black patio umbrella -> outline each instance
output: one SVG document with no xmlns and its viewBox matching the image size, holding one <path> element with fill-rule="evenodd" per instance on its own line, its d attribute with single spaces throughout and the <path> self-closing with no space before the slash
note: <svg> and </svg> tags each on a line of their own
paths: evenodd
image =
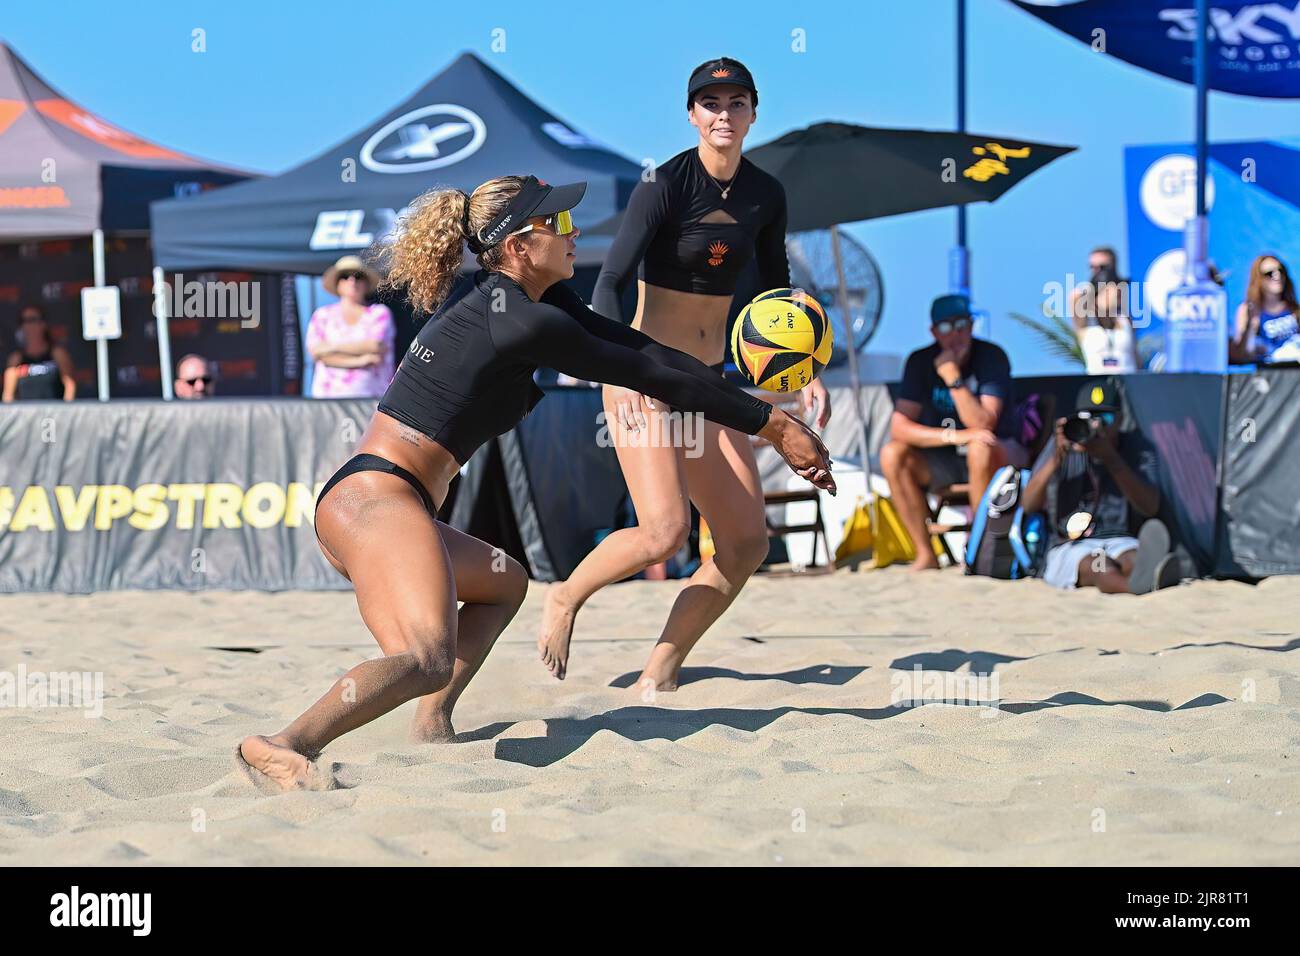
<svg viewBox="0 0 1300 956">
<path fill-rule="evenodd" d="M 780 179 L 786 191 L 789 232 L 828 228 L 839 282 L 840 311 L 851 338 L 850 316 L 837 225 L 940 207 L 992 201 L 1042 167 L 1076 148 L 968 133 L 872 128 L 843 123 L 825 122 L 790 132 L 745 154 L 751 162 Z M 847 350 L 856 412 L 862 425 L 861 443 L 864 466 L 868 441 L 858 402 L 860 383 L 855 344 L 849 341 Z"/>
<path fill-rule="evenodd" d="M 796 130 L 744 154 L 750 161 L 778 178 L 785 188 L 789 209 L 788 230 L 803 231 L 928 209 L 994 200 L 1044 166 L 1076 148 L 1001 137 L 965 133 L 875 128 L 827 121 Z"/>
</svg>

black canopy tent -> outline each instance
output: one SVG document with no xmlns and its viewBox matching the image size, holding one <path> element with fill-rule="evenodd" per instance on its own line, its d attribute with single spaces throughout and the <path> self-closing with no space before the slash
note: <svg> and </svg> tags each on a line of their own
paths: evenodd
<svg viewBox="0 0 1300 956">
<path fill-rule="evenodd" d="M 361 251 L 383 235 L 411 200 L 433 186 L 449 186 L 471 191 L 484 181 L 502 175 L 531 173 L 548 182 L 587 181 L 589 189 L 575 215 L 579 226 L 608 219 L 624 206 L 640 175 L 641 167 L 580 133 L 537 104 L 473 53 L 465 52 L 408 99 L 339 144 L 281 175 L 196 197 L 156 202 L 151 209 L 157 263 L 167 269 L 237 268 L 319 275 L 342 254 Z M 579 241 L 578 266 L 601 263 L 609 238 Z"/>
</svg>

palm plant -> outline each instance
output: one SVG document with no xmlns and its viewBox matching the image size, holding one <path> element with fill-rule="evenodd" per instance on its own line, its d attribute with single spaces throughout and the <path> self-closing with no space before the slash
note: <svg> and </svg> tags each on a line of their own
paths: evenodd
<svg viewBox="0 0 1300 956">
<path fill-rule="evenodd" d="M 1063 316 L 1047 313 L 1043 319 L 1037 319 L 1011 311 L 1008 316 L 1018 324 L 1032 332 L 1049 354 L 1085 369 L 1086 360 L 1074 328 Z"/>
</svg>

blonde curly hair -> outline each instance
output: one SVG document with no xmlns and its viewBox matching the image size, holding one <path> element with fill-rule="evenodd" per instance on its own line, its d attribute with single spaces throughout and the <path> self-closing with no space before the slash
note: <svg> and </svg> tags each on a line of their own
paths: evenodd
<svg viewBox="0 0 1300 956">
<path fill-rule="evenodd" d="M 462 266 L 466 234 L 464 226 L 467 205 L 469 228 L 477 234 L 502 212 L 523 187 L 524 177 L 504 176 L 484 182 L 469 195 L 457 189 L 432 189 L 419 196 L 389 235 L 370 257 L 385 277 L 379 287 L 399 289 L 405 286 L 408 300 L 417 311 L 432 312 L 445 300 Z M 503 257 L 502 246 L 498 243 L 475 257 L 482 268 L 494 271 L 500 267 Z"/>
</svg>

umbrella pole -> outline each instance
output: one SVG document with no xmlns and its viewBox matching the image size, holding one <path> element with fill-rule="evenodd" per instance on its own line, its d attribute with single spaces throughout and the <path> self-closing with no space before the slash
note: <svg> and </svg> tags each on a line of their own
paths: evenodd
<svg viewBox="0 0 1300 956">
<path fill-rule="evenodd" d="M 1187 238 L 1188 274 L 1198 281 L 1208 278 L 1207 254 L 1208 250 L 1208 221 L 1206 213 L 1206 183 L 1208 160 L 1208 0 L 1196 0 L 1196 11 L 1197 32 L 1194 64 L 1196 93 L 1196 218 L 1190 225 L 1190 234 Z"/>
<path fill-rule="evenodd" d="M 963 204 L 956 207 L 957 227 L 956 247 L 952 250 L 949 265 L 949 283 L 951 292 L 970 295 L 969 258 L 967 246 L 967 207 Z M 966 56 L 966 35 L 967 29 L 966 0 L 956 0 L 957 11 L 956 52 L 956 65 L 957 133 L 966 134 L 966 81 L 967 77 Z"/>
<path fill-rule="evenodd" d="M 866 421 L 862 411 L 860 392 L 861 385 L 856 344 L 853 333 L 846 280 L 843 266 L 838 227 L 832 225 L 829 230 L 838 286 L 838 298 L 847 338 L 846 349 L 848 353 L 854 412 L 858 422 L 858 443 L 860 447 L 862 469 L 865 476 L 870 474 L 869 451 L 869 441 Z"/>
<path fill-rule="evenodd" d="M 96 338 L 96 352 L 98 399 L 102 401 L 109 401 L 109 382 L 107 341 L 102 335 Z M 105 286 L 105 268 L 104 235 L 102 228 L 97 228 L 93 231 L 92 238 L 94 284 L 97 289 Z"/>
</svg>

